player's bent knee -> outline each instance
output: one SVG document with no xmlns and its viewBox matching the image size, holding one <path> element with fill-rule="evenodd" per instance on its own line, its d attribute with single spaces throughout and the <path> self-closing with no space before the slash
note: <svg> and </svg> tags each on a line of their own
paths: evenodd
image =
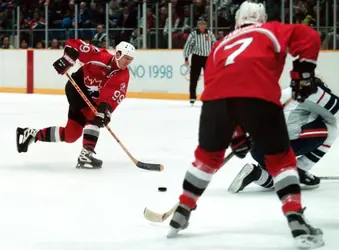
<svg viewBox="0 0 339 250">
<path fill-rule="evenodd" d="M 225 153 L 225 149 L 214 152 L 208 152 L 200 147 L 199 145 L 195 151 L 195 158 L 203 163 L 208 166 L 215 169 L 219 169 L 221 166 L 222 165 Z"/>
<path fill-rule="evenodd" d="M 83 127 L 76 122 L 72 120 L 68 120 L 67 124 L 64 130 L 64 141 L 67 143 L 72 143 L 76 141 L 81 137 L 83 129 Z"/>
<path fill-rule="evenodd" d="M 294 153 L 292 149 L 290 147 L 289 150 L 285 151 L 284 152 L 272 155 L 265 155 L 265 162 L 267 169 L 271 176 L 275 177 L 276 176 L 285 169 L 289 169 L 291 168 L 296 169 L 296 158 Z"/>
</svg>

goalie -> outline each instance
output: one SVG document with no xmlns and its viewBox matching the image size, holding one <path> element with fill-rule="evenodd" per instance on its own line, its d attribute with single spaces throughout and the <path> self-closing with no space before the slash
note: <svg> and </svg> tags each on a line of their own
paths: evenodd
<svg viewBox="0 0 339 250">
<path fill-rule="evenodd" d="M 337 137 L 337 122 L 336 115 L 339 109 L 339 97 L 332 93 L 320 78 L 316 77 L 315 81 L 317 85 L 317 92 L 308 97 L 303 104 L 293 101 L 284 107 L 284 112 L 290 139 L 292 149 L 297 157 L 297 164 L 300 182 L 306 188 L 310 189 L 317 188 L 320 183 L 320 178 L 309 173 L 312 168 L 327 152 Z M 233 181 L 229 188 L 229 192 L 236 193 L 241 191 L 247 186 L 253 182 L 265 188 L 273 188 L 274 185 L 273 180 L 266 169 L 264 161 L 264 156 L 255 146 L 251 151 L 252 158 L 257 161 L 258 165 L 250 164 L 245 165 Z M 282 91 L 281 103 L 285 103 L 290 95 L 291 89 L 287 88 Z"/>
<path fill-rule="evenodd" d="M 100 128 L 106 126 L 110 121 L 111 114 L 124 99 L 127 91 L 130 76 L 128 66 L 132 62 L 135 52 L 134 46 L 126 42 L 119 43 L 116 47 L 116 53 L 114 56 L 105 49 L 99 49 L 78 39 L 71 39 L 66 42 L 63 56 L 54 62 L 53 66 L 58 73 L 63 75 L 74 65 L 77 59 L 84 64 L 79 70 L 72 74 L 72 77 L 89 100 L 97 109 L 97 113 L 95 116 L 84 100 L 71 83 L 72 82 L 68 81 L 65 88 L 66 95 L 69 103 L 68 120 L 65 127 L 55 126 L 44 128 L 39 130 L 31 128 L 22 128 L 18 127 L 16 132 L 17 140 L 17 149 L 19 153 L 27 151 L 30 144 L 37 141 L 48 142 L 61 142 L 72 143 L 76 141 L 83 135 L 83 147 L 78 158 L 76 168 L 88 168 L 92 169 L 101 168 L 103 162 L 93 156 L 95 147 L 99 137 Z"/>
</svg>

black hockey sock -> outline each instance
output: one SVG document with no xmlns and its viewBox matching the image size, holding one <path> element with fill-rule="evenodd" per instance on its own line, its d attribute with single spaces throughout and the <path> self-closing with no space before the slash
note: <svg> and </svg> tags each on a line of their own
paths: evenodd
<svg viewBox="0 0 339 250">
<path fill-rule="evenodd" d="M 301 192 L 299 178 L 296 166 L 296 159 L 291 147 L 287 151 L 278 154 L 272 155 L 265 155 L 265 160 L 266 166 L 274 180 L 274 187 L 277 194 L 279 198 L 282 203 L 282 209 L 283 213 L 300 211 L 302 209 L 301 196 Z"/>
<path fill-rule="evenodd" d="M 83 147 L 92 151 L 94 151 L 100 132 L 100 128 L 97 126 L 90 123 L 88 125 L 87 123 L 85 127 L 84 128 L 83 143 Z"/>
<path fill-rule="evenodd" d="M 283 205 L 282 206 L 283 213 L 285 214 L 292 211 L 300 211 L 302 207 L 301 206 L 301 189 L 299 183 L 299 178 L 297 170 L 294 168 L 287 168 L 274 177 L 274 184 L 275 190 L 277 194 Z"/>
<path fill-rule="evenodd" d="M 259 179 L 253 182 L 265 188 L 272 188 L 274 185 L 273 179 L 266 170 L 259 167 L 257 167 L 261 173 Z"/>
<path fill-rule="evenodd" d="M 47 142 L 57 142 L 64 141 L 65 136 L 64 132 L 64 128 L 62 127 L 52 126 L 54 127 L 49 127 L 39 130 L 37 136 L 37 140 Z"/>
<path fill-rule="evenodd" d="M 184 191 L 180 198 L 180 202 L 184 205 L 191 209 L 196 208 L 196 202 L 206 189 L 212 178 L 214 174 L 217 170 L 210 167 L 197 160 L 196 160 L 188 170 L 187 170 L 183 184 Z"/>
</svg>

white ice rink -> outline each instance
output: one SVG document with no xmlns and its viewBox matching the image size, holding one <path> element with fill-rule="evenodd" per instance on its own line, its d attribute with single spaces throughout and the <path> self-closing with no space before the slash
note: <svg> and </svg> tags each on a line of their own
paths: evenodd
<svg viewBox="0 0 339 250">
<path fill-rule="evenodd" d="M 147 222 L 142 215 L 145 206 L 160 212 L 166 211 L 175 204 L 180 193 L 184 174 L 193 159 L 193 152 L 196 146 L 200 103 L 195 107 L 190 107 L 187 101 L 163 101 L 132 99 L 125 100 L 112 116 L 111 128 L 135 157 L 142 161 L 164 164 L 166 170 L 161 173 L 147 171 L 136 168 L 108 132 L 103 129 L 96 149 L 98 157 L 104 161 L 103 169 L 99 170 L 83 170 L 75 169 L 76 161 L 81 148 L 81 139 L 73 144 L 36 143 L 32 145 L 26 154 L 17 153 L 15 142 L 15 131 L 18 126 L 40 128 L 55 125 L 64 125 L 67 119 L 67 101 L 65 96 L 54 96 L 14 94 L 0 94 L 1 144 L 0 177 L 0 250 L 278 250 L 295 249 L 286 221 L 281 212 L 280 203 L 275 193 L 252 186 L 241 194 L 233 195 L 227 192 L 229 184 L 246 160 L 233 159 L 216 175 L 208 189 L 198 203 L 198 208 L 192 215 L 189 228 L 181 232 L 180 237 L 173 239 L 166 239 L 169 220 L 159 224 Z M 303 192 L 304 206 L 307 206 L 306 216 L 315 225 L 323 229 L 327 246 L 321 249 L 339 250 L 339 181 L 324 181 L 318 190 Z M 314 173 L 321 175 L 339 175 L 339 140 L 326 156 L 316 167 Z M 158 186 L 166 186 L 169 190 L 163 194 L 157 191 Z"/>
</svg>

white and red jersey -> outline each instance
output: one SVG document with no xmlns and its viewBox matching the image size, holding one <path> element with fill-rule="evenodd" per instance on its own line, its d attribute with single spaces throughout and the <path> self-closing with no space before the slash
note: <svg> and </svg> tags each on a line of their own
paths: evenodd
<svg viewBox="0 0 339 250">
<path fill-rule="evenodd" d="M 125 98 L 129 82 L 130 77 L 128 68 L 121 70 L 117 67 L 114 56 L 105 49 L 98 48 L 92 45 L 86 43 L 79 39 L 71 39 L 66 42 L 65 46 L 71 47 L 79 52 L 78 60 L 83 64 L 82 68 L 84 75 L 84 83 L 87 88 L 88 92 L 91 96 L 93 101 L 97 104 L 101 102 L 107 102 L 113 110 L 119 105 L 121 101 Z"/>
<path fill-rule="evenodd" d="M 337 136 L 337 119 L 339 116 L 339 97 L 332 93 L 329 89 L 324 86 L 318 86 L 316 93 L 311 95 L 302 103 L 295 101 L 289 102 L 284 108 L 284 113 L 289 135 L 290 140 L 320 136 L 327 136 L 327 144 L 332 145 Z M 302 131 L 303 126 L 320 118 L 325 124 L 328 129 L 311 129 L 307 131 Z M 291 88 L 288 87 L 282 90 L 281 103 L 285 103 L 291 96 Z"/>
<path fill-rule="evenodd" d="M 321 44 L 320 37 L 318 33 L 309 27 L 301 24 L 285 24 L 278 22 L 268 22 L 261 25 L 253 25 L 238 29 L 232 32 L 223 39 L 215 44 L 208 58 L 204 76 L 205 88 L 200 99 L 203 101 L 235 97 L 249 97 L 262 99 L 280 105 L 281 90 L 279 84 L 279 80 L 283 70 L 287 53 L 289 53 L 293 56 L 299 56 L 300 61 L 305 60 L 316 64 Z"/>
</svg>

